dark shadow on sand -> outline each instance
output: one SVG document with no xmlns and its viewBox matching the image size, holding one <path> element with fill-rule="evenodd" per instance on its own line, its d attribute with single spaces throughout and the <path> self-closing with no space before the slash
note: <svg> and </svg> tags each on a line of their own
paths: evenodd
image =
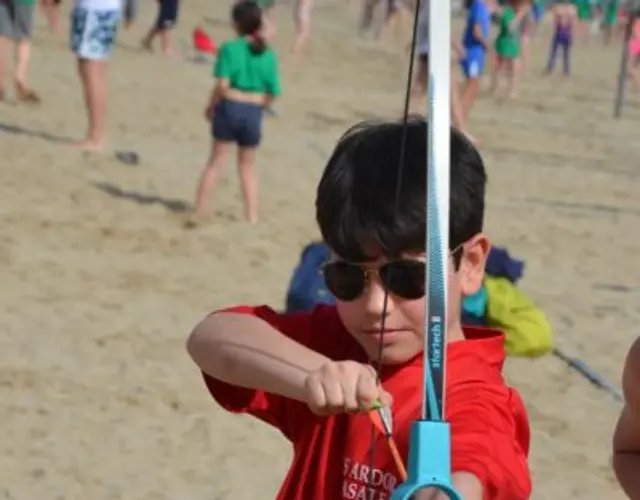
<svg viewBox="0 0 640 500">
<path fill-rule="evenodd" d="M 16 125 L 0 122 L 0 133 L 10 134 L 20 136 L 26 136 L 40 139 L 56 143 L 71 143 L 75 139 L 42 131 L 32 130 Z"/>
<path fill-rule="evenodd" d="M 160 196 L 138 193 L 134 191 L 128 191 L 124 190 L 119 187 L 109 183 L 103 182 L 92 182 L 92 186 L 115 198 L 132 201 L 141 205 L 151 205 L 158 204 L 175 213 L 183 213 L 187 212 L 191 209 L 190 205 L 181 200 L 160 197 Z"/>
</svg>

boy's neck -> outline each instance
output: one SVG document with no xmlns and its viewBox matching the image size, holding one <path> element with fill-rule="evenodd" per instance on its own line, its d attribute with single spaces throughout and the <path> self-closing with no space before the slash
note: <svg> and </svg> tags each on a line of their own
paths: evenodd
<svg viewBox="0 0 640 500">
<path fill-rule="evenodd" d="M 449 326 L 447 330 L 447 342 L 453 342 L 462 340 L 466 339 L 460 322 L 456 322 L 456 323 Z"/>
</svg>

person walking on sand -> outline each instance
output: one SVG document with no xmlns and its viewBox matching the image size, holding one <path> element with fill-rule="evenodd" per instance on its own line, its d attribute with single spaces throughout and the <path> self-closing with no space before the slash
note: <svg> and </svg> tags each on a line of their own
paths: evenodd
<svg viewBox="0 0 640 500">
<path fill-rule="evenodd" d="M 552 37 L 548 61 L 545 74 L 550 75 L 553 71 L 555 67 L 558 51 L 562 50 L 564 76 L 570 76 L 571 60 L 571 53 L 574 33 L 578 20 L 576 7 L 568 0 L 561 0 L 551 8 L 555 28 Z"/>
<path fill-rule="evenodd" d="M 529 0 L 510 0 L 509 4 L 498 14 L 499 31 L 495 41 L 496 64 L 493 70 L 491 86 L 491 94 L 496 95 L 498 91 L 499 80 L 502 73 L 506 73 L 508 78 L 508 99 L 516 99 L 518 95 L 518 86 L 521 73 L 521 63 L 520 59 L 521 53 L 521 27 L 524 17 L 529 11 Z"/>
<path fill-rule="evenodd" d="M 310 37 L 311 27 L 311 18 L 312 4 L 313 0 L 295 0 L 294 11 L 294 22 L 295 36 L 292 48 L 292 52 L 295 58 L 300 58 L 307 44 Z"/>
<path fill-rule="evenodd" d="M 77 57 L 78 72 L 81 80 L 88 117 L 88 129 L 84 140 L 76 144 L 80 148 L 93 151 L 103 150 L 105 138 L 108 103 L 108 65 L 121 15 L 121 0 L 75 0 L 75 6 L 71 15 L 70 35 L 71 49 Z"/>
<path fill-rule="evenodd" d="M 427 95 L 428 87 L 429 35 L 429 0 L 423 0 L 419 14 L 415 56 L 417 67 L 415 78 L 412 83 L 410 107 L 412 112 L 422 114 L 426 106 L 424 101 Z M 465 58 L 464 50 L 461 44 L 452 39 L 451 44 L 452 65 L 450 89 L 450 95 L 451 121 L 453 126 L 465 134 L 468 139 L 476 145 L 477 141 L 468 131 L 456 72 L 456 65 Z M 412 48 L 411 43 L 408 50 Z"/>
<path fill-rule="evenodd" d="M 57 35 L 61 34 L 60 33 L 60 8 L 62 0 L 41 0 L 40 4 L 44 15 L 45 15 L 47 22 L 50 31 Z"/>
<path fill-rule="evenodd" d="M 257 0 L 257 4 L 262 10 L 262 15 L 263 17 L 262 21 L 263 27 L 262 33 L 263 37 L 267 40 L 272 40 L 275 36 L 277 29 L 274 17 L 274 13 L 276 5 L 276 0 Z"/>
<path fill-rule="evenodd" d="M 158 0 L 158 15 L 156 21 L 142 42 L 142 47 L 150 51 L 153 51 L 153 41 L 157 35 L 160 39 L 162 52 L 166 55 L 174 55 L 175 51 L 172 34 L 178 20 L 179 8 L 179 0 Z"/>
<path fill-rule="evenodd" d="M 256 152 L 260 144 L 263 113 L 281 92 L 277 55 L 267 44 L 262 35 L 262 12 L 257 3 L 247 0 L 242 0 L 232 8 L 232 20 L 237 37 L 221 45 L 214 68 L 215 85 L 208 102 L 205 113 L 207 121 L 211 123 L 213 139 L 209 158 L 201 176 L 197 190 L 195 211 L 197 215 L 202 214 L 219 176 L 226 163 L 230 150 L 235 143 L 238 147 L 238 165 L 246 218 L 250 223 L 256 223 L 258 219 L 257 196 L 257 181 L 254 169 Z"/>
<path fill-rule="evenodd" d="M 4 88 L 4 82 L 6 70 L 6 52 L 12 40 L 15 45 L 15 54 L 16 60 L 14 76 L 15 93 L 17 101 L 27 103 L 36 104 L 40 102 L 39 96 L 27 86 L 27 73 L 31 51 L 31 38 L 36 0 L 0 0 L 0 101 L 4 100 L 6 96 Z"/>
<path fill-rule="evenodd" d="M 491 14 L 485 0 L 466 0 L 467 19 L 462 42 L 464 50 L 464 54 L 460 62 L 465 79 L 460 94 L 461 106 L 464 122 L 468 122 L 470 112 L 476 100 L 479 91 L 481 78 L 484 73 L 487 56 L 491 49 L 489 40 L 491 28 Z"/>
</svg>

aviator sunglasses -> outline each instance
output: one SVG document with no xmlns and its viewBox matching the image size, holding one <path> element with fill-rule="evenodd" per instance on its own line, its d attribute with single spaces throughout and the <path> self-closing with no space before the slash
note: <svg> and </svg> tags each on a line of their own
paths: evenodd
<svg viewBox="0 0 640 500">
<path fill-rule="evenodd" d="M 340 301 L 352 301 L 358 298 L 363 292 L 372 275 L 378 275 L 385 290 L 401 298 L 412 300 L 422 298 L 425 294 L 425 280 L 426 270 L 424 261 L 413 259 L 396 259 L 388 262 L 376 268 L 369 267 L 364 264 L 347 262 L 340 260 L 330 261 L 323 266 L 322 271 L 327 288 Z M 464 247 L 462 243 L 449 252 L 454 256 Z"/>
</svg>

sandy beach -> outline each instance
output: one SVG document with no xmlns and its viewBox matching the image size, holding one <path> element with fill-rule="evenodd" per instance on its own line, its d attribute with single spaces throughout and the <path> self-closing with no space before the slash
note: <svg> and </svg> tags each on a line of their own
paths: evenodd
<svg viewBox="0 0 640 500">
<path fill-rule="evenodd" d="M 74 60 L 64 36 L 54 37 L 38 17 L 30 79 L 44 99 L 40 108 L 29 108 L 10 102 L 0 105 L 0 331 L 0 500 L 204 500 L 273 498 L 289 462 L 289 447 L 278 433 L 250 419 L 226 415 L 210 399 L 183 346 L 190 329 L 211 309 L 242 302 L 282 306 L 290 273 L 304 244 L 317 236 L 314 220 L 315 185 L 334 142 L 348 126 L 365 118 L 400 116 L 408 57 L 400 42 L 394 45 L 358 40 L 354 33 L 355 19 L 338 0 L 317 0 L 309 62 L 294 68 L 288 55 L 292 33 L 290 6 L 279 8 L 276 48 L 281 51 L 285 94 L 277 106 L 279 116 L 267 119 L 265 142 L 259 156 L 262 221 L 254 228 L 244 222 L 237 178 L 232 164 L 213 197 L 210 221 L 195 230 L 184 229 L 182 209 L 192 204 L 196 180 L 209 149 L 208 128 L 201 115 L 211 83 L 210 67 L 139 51 L 139 41 L 154 15 L 154 2 L 144 3 L 138 27 L 120 34 L 111 69 L 112 106 L 109 135 L 109 150 L 135 150 L 142 158 L 139 166 L 122 165 L 111 153 L 89 156 L 60 143 L 68 138 L 79 139 L 84 132 L 85 116 Z M 584 360 L 618 385 L 623 358 L 640 322 L 640 255 L 638 179 L 640 100 L 630 93 L 623 120 L 611 119 L 620 43 L 604 48 L 599 38 L 576 48 L 573 78 L 540 77 L 548 49 L 549 27 L 544 27 L 534 41 L 533 60 L 518 102 L 498 102 L 483 96 L 474 111 L 470 125 L 480 140 L 489 175 L 487 231 L 494 242 L 527 262 L 522 286 L 548 314 L 559 346 Z M 534 499 L 622 500 L 623 496 L 610 473 L 610 437 L 620 405 L 552 356 L 539 359 L 510 359 L 507 368 L 508 381 L 521 391 L 531 415 Z M 229 36 L 227 2 L 190 1 L 185 3 L 176 37 L 186 41 L 195 25 L 202 25 L 216 41 Z"/>
</svg>

